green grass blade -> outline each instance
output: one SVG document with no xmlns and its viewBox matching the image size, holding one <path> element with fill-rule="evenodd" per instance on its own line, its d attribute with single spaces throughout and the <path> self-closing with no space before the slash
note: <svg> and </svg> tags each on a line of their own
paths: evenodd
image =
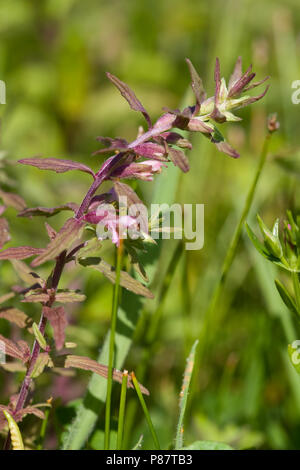
<svg viewBox="0 0 300 470">
<path fill-rule="evenodd" d="M 139 386 L 139 384 L 136 378 L 134 373 L 132 371 L 131 375 L 133 384 L 135 388 L 140 402 L 145 415 L 154 443 L 157 450 L 160 450 L 160 447 L 157 435 L 154 428 L 147 406 Z"/>
<path fill-rule="evenodd" d="M 122 384 L 121 391 L 120 399 L 119 412 L 118 426 L 117 439 L 117 450 L 121 450 L 122 449 L 123 437 L 124 426 L 125 414 L 126 396 L 127 392 L 128 372 L 129 371 L 124 371 L 123 374 Z"/>
<path fill-rule="evenodd" d="M 177 426 L 177 430 L 175 442 L 175 449 L 178 450 L 182 448 L 183 446 L 184 422 L 185 413 L 187 404 L 188 397 L 190 384 L 194 367 L 195 358 L 195 354 L 198 342 L 198 340 L 196 340 L 193 345 L 189 356 L 188 356 L 185 370 L 183 380 L 180 396 L 179 406 L 180 410 L 178 422 Z"/>
</svg>

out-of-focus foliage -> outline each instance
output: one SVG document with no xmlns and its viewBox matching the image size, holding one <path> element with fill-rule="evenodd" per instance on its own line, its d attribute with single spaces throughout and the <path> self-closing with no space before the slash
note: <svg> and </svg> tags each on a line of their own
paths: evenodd
<svg viewBox="0 0 300 470">
<path fill-rule="evenodd" d="M 155 117 L 161 113 L 161 102 L 174 110 L 188 93 L 189 73 L 183 58 L 189 57 L 199 72 L 209 95 L 214 94 L 213 69 L 216 55 L 220 58 L 222 76 L 228 76 L 238 55 L 242 55 L 245 66 L 253 62 L 258 80 L 269 74 L 271 87 L 264 100 L 239 113 L 243 122 L 225 125 L 228 140 L 242 155 L 238 161 L 221 154 L 201 136 L 194 137 L 190 173 L 181 178 L 176 197 L 176 203 L 205 203 L 205 245 L 201 251 L 186 252 L 177 270 L 165 303 L 154 354 L 145 385 L 151 392 L 150 413 L 162 447 L 167 448 L 174 440 L 178 398 L 186 356 L 201 329 L 201 321 L 252 178 L 264 135 L 266 116 L 276 111 L 282 127 L 273 137 L 271 150 L 277 159 L 269 159 L 258 188 L 252 215 L 258 211 L 269 227 L 277 217 L 283 218 L 288 208 L 299 214 L 298 175 L 289 164 L 289 172 L 282 171 L 285 165 L 277 165 L 279 159 L 299 154 L 299 107 L 291 102 L 292 82 L 300 79 L 300 14 L 297 0 L 263 0 L 259 2 L 229 0 L 193 1 L 172 0 L 145 2 L 134 0 L 86 0 L 0 1 L 0 79 L 6 82 L 6 105 L 0 105 L 1 127 L 0 145 L 10 163 L 22 158 L 37 156 L 71 158 L 96 169 L 104 157 L 90 157 L 98 147 L 96 135 L 121 136 L 132 140 L 143 120 L 129 108 L 104 75 L 107 70 L 115 74 L 134 89 L 151 115 Z M 255 253 L 246 236 L 241 244 L 222 298 L 222 306 L 209 333 L 199 370 L 194 370 L 193 393 L 186 414 L 185 445 L 202 440 L 223 442 L 235 448 L 300 448 L 300 379 L 289 363 L 287 344 L 299 338 L 300 332 L 282 303 L 273 281 L 276 276 L 285 276 Z M 111 306 L 112 286 L 99 273 L 88 270 L 83 273 L 75 268 L 65 273 L 61 284 L 72 289 L 80 288 L 87 297 L 85 304 L 67 307 L 68 319 L 67 340 L 78 344 L 78 353 L 96 358 L 109 324 Z M 89 183 L 88 176 L 77 173 L 54 175 L 33 168 L 9 165 L 3 171 L 1 159 L 0 182 L 4 189 L 11 187 L 26 200 L 28 207 L 40 206 L 53 207 L 68 201 L 79 202 Z M 45 374 L 37 379 L 36 400 L 44 401 L 51 396 L 57 397 L 50 413 L 46 448 L 56 448 L 75 413 L 87 383 L 87 375 L 57 376 L 53 381 Z M 46 244 L 47 237 L 42 218 L 33 221 L 15 217 L 15 209 L 8 209 L 8 216 L 12 240 L 8 246 L 29 245 L 40 247 Z M 127 444 L 131 449 L 144 433 L 143 448 L 151 448 L 152 442 L 142 414 L 138 410 Z M 10 393 L 16 393 L 22 372 L 13 375 L 0 371 L 0 402 L 4 403 Z M 0 262 L 0 296 L 18 281 L 8 263 Z M 154 286 L 160 285 L 175 242 L 165 241 Z M 19 426 L 28 443 L 41 423 L 30 416 Z M 133 346 L 125 368 L 134 370 L 139 363 L 142 343 Z M 86 448 L 97 448 L 103 433 L 103 416 L 100 416 L 97 428 Z M 150 203 L 153 189 L 152 183 L 141 183 L 137 188 Z M 38 322 L 40 308 L 25 305 L 25 310 Z M 50 221 L 58 229 L 67 216 L 61 213 Z M 0 333 L 7 336 L 9 332 L 7 323 L 0 318 Z M 103 245 L 108 262 L 113 260 L 109 245 Z M 18 341 L 18 330 L 11 326 L 10 336 Z M 148 301 L 147 309 L 152 312 L 156 301 Z M 136 400 L 134 393 L 128 390 L 128 401 Z M 46 274 L 47 266 L 39 271 Z"/>
</svg>

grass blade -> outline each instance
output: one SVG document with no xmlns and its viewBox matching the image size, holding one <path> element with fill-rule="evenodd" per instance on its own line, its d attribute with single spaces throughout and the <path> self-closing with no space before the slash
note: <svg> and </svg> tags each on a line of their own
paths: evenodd
<svg viewBox="0 0 300 470">
<path fill-rule="evenodd" d="M 132 371 L 131 375 L 133 384 L 134 384 L 138 397 L 145 415 L 154 443 L 157 450 L 160 450 L 160 447 L 157 435 L 154 428 L 148 409 L 145 401 L 139 386 L 139 384 L 136 378 L 134 373 Z"/>
<path fill-rule="evenodd" d="M 189 390 L 191 379 L 194 367 L 195 358 L 195 354 L 198 342 L 198 340 L 196 340 L 193 345 L 189 356 L 188 356 L 185 370 L 183 380 L 182 386 L 180 394 L 180 399 L 179 404 L 180 412 L 177 426 L 177 430 L 175 442 L 175 449 L 178 450 L 182 448 L 183 446 L 184 422 L 185 413 L 186 409 Z"/>
</svg>

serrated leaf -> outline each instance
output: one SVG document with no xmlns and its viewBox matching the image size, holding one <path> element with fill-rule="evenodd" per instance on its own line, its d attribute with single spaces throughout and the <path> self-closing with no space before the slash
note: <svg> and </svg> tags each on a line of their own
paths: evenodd
<svg viewBox="0 0 300 470">
<path fill-rule="evenodd" d="M 0 260 L 24 259 L 41 254 L 45 251 L 42 249 L 37 248 L 28 246 L 21 246 L 19 247 L 12 247 L 7 249 L 0 252 Z"/>
<path fill-rule="evenodd" d="M 39 289 L 35 290 L 37 291 L 31 290 L 26 293 L 24 298 L 21 302 L 25 303 L 30 302 L 41 302 L 43 303 L 48 301 L 49 299 L 49 294 L 46 292 L 41 292 L 41 289 Z"/>
<path fill-rule="evenodd" d="M 31 268 L 25 263 L 20 260 L 12 259 L 11 262 L 15 270 L 18 275 L 24 282 L 30 286 L 37 283 L 41 286 L 44 282 L 43 280 L 37 273 L 33 272 Z"/>
<path fill-rule="evenodd" d="M 73 170 L 77 170 L 91 174 L 94 178 L 95 176 L 94 172 L 87 166 L 81 163 L 69 160 L 60 159 L 52 158 L 30 158 L 19 160 L 19 163 L 36 167 L 43 170 L 51 170 L 57 173 L 62 173 Z"/>
<path fill-rule="evenodd" d="M 144 116 L 150 128 L 151 126 L 151 120 L 147 112 L 141 103 L 138 99 L 135 94 L 130 88 L 130 87 L 115 76 L 107 72 L 106 74 L 109 79 L 118 89 L 123 97 L 126 99 L 130 106 L 133 110 L 141 112 Z"/>
<path fill-rule="evenodd" d="M 141 295 L 148 298 L 154 298 L 154 297 L 150 290 L 145 286 L 133 278 L 125 271 L 121 271 L 120 276 L 120 285 L 126 289 L 138 295 Z M 116 279 L 116 273 L 114 267 L 113 267 L 100 258 L 87 258 L 79 261 L 81 265 L 86 266 L 99 271 L 113 283 L 115 283 Z"/>
<path fill-rule="evenodd" d="M 0 336 L 0 340 L 4 345 L 4 353 L 9 356 L 21 360 L 25 364 L 28 360 L 30 356 L 30 350 L 28 346 L 25 342 L 21 340 L 16 343 L 13 341 L 8 339 L 1 335 Z"/>
<path fill-rule="evenodd" d="M 21 434 L 19 428 L 17 424 L 13 418 L 7 410 L 3 410 L 3 412 L 8 422 L 10 433 L 12 445 L 12 449 L 15 450 L 24 450 L 24 446 Z"/>
<path fill-rule="evenodd" d="M 283 301 L 289 310 L 293 313 L 299 318 L 299 316 L 300 312 L 298 312 L 296 304 L 294 300 L 285 287 L 280 281 L 276 279 L 275 282 L 276 287 Z"/>
<path fill-rule="evenodd" d="M 102 376 L 102 377 L 107 378 L 108 372 L 108 368 L 106 365 L 100 364 L 98 362 L 87 357 L 81 356 L 69 355 L 65 357 L 64 367 L 67 368 L 71 367 L 73 368 L 77 368 L 90 371 Z M 120 370 L 113 369 L 113 379 L 118 382 L 122 384 L 123 374 Z M 128 374 L 127 388 L 134 388 L 132 381 L 130 376 Z M 140 387 L 143 394 L 149 395 L 149 391 L 144 387 L 140 383 Z"/>
<path fill-rule="evenodd" d="M 21 211 L 18 215 L 18 217 L 22 217 L 41 216 L 50 217 L 55 215 L 62 211 L 71 211 L 76 212 L 78 208 L 78 205 L 74 203 L 67 203 L 63 205 L 50 208 L 40 206 L 32 208 L 27 208 Z"/>
<path fill-rule="evenodd" d="M 172 148 L 169 148 L 169 152 L 168 155 L 171 160 L 174 164 L 174 165 L 179 167 L 183 172 L 188 172 L 190 167 L 189 168 L 189 163 L 187 158 L 183 151 L 181 150 L 176 149 Z"/>
<path fill-rule="evenodd" d="M 188 446 L 182 448 L 182 450 L 234 450 L 232 447 L 224 443 L 213 441 L 196 441 Z"/>
<path fill-rule="evenodd" d="M 86 296 L 76 291 L 68 290 L 60 290 L 56 293 L 55 297 L 55 301 L 57 302 L 66 303 L 81 302 L 85 300 Z"/>
<path fill-rule="evenodd" d="M 31 265 L 35 267 L 40 265 L 44 263 L 49 260 L 53 259 L 59 255 L 62 251 L 67 249 L 78 239 L 81 230 L 85 222 L 76 219 L 72 218 L 67 220 L 61 229 L 57 234 L 55 238 L 51 241 L 41 255 L 36 258 L 31 264 Z"/>
<path fill-rule="evenodd" d="M 45 350 L 46 350 L 47 347 L 47 343 L 44 337 L 39 329 L 38 325 L 34 322 L 32 326 L 32 330 L 36 340 L 41 348 Z"/>
<path fill-rule="evenodd" d="M 64 345 L 65 339 L 65 331 L 67 324 L 67 320 L 66 313 L 64 307 L 55 307 L 49 308 L 51 307 L 43 307 L 43 312 L 44 316 L 48 319 L 53 330 L 53 334 L 57 350 L 61 350 Z"/>
<path fill-rule="evenodd" d="M 31 326 L 32 324 L 32 320 L 23 312 L 16 308 L 11 307 L 9 308 L 0 309 L 0 318 L 5 319 L 10 322 L 16 324 L 18 327 L 23 328 L 27 328 Z"/>
</svg>

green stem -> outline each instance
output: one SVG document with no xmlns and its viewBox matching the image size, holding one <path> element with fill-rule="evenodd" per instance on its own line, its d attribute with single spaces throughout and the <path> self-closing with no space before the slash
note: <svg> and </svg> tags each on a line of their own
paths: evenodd
<svg viewBox="0 0 300 470">
<path fill-rule="evenodd" d="M 296 301 L 297 308 L 299 315 L 300 313 L 300 287 L 299 276 L 297 272 L 293 272 L 292 275 L 294 290 Z"/>
<path fill-rule="evenodd" d="M 45 439 L 47 426 L 50 412 L 50 408 L 49 408 L 45 410 L 45 418 L 42 422 L 40 433 L 36 450 L 42 450 L 43 448 L 44 443 Z"/>
<path fill-rule="evenodd" d="M 121 450 L 122 449 L 123 439 L 124 423 L 125 411 L 126 397 L 127 391 L 128 375 L 128 371 L 124 371 L 123 374 L 121 392 L 120 400 L 119 413 L 118 425 L 117 440 L 117 450 Z"/>
<path fill-rule="evenodd" d="M 154 428 L 148 409 L 145 401 L 139 386 L 139 384 L 136 378 L 134 373 L 132 371 L 131 375 L 133 383 L 136 391 L 147 421 L 155 446 L 156 450 L 160 450 L 160 447 L 157 435 Z"/>
<path fill-rule="evenodd" d="M 117 318 L 119 302 L 120 280 L 121 267 L 122 263 L 123 245 L 121 238 L 120 244 L 117 250 L 116 273 L 116 281 L 114 286 L 113 295 L 111 327 L 109 347 L 108 375 L 107 380 L 107 394 L 106 398 L 105 421 L 104 449 L 109 451 L 110 445 L 110 430 L 111 406 L 112 384 L 113 381 L 112 378 L 114 362 L 115 333 L 116 333 Z"/>
</svg>

